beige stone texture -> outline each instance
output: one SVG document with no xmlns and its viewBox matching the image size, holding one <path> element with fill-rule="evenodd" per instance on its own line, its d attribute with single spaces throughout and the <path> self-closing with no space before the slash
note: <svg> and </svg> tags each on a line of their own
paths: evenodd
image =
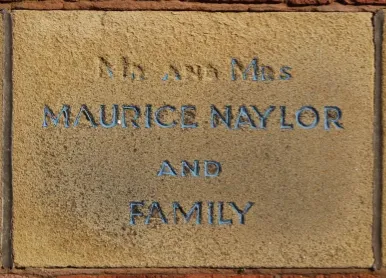
<svg viewBox="0 0 386 278">
<path fill-rule="evenodd" d="M 13 144 L 14 230 L 13 234 L 15 265 L 26 267 L 279 267 L 370 267 L 373 263 L 372 243 L 373 141 L 373 106 L 374 58 L 371 13 L 216 13 L 194 12 L 59 12 L 14 11 L 14 116 Z M 247 126 L 239 129 L 209 128 L 211 103 L 223 111 L 225 105 L 232 105 L 233 127 L 240 105 L 256 105 L 262 112 L 270 105 L 277 106 L 267 121 L 267 130 L 253 130 Z M 140 127 L 93 128 L 83 115 L 77 128 L 72 125 L 82 104 L 86 104 L 99 125 L 99 105 L 104 104 L 109 112 L 112 105 L 138 105 L 141 109 Z M 216 178 L 156 176 L 163 160 L 169 160 L 180 172 L 180 160 L 215 160 L 222 163 L 222 173 Z M 242 226 L 228 204 L 224 203 L 224 218 L 232 218 L 234 225 L 219 225 L 216 207 L 214 226 L 207 222 L 207 201 L 235 202 L 241 208 L 249 201 L 254 202 Z M 143 200 L 147 204 L 141 211 L 147 215 L 147 206 L 153 201 L 159 202 L 170 224 L 162 224 L 159 218 L 153 217 L 149 225 L 144 225 L 144 217 L 137 217 L 135 226 L 129 225 L 129 202 Z M 156 108 L 170 103 L 179 111 L 161 115 L 164 122 L 174 119 L 179 123 L 175 128 L 145 127 L 143 114 L 146 103 Z M 195 201 L 203 201 L 202 225 L 195 225 L 195 215 L 188 224 L 180 217 L 174 225 L 171 203 L 178 200 L 187 212 Z M 295 122 L 295 111 L 306 104 L 319 110 L 320 122 L 314 129 L 301 129 Z M 43 128 L 43 108 L 47 104 L 56 114 L 65 103 L 71 107 L 70 128 L 64 128 L 63 117 L 56 128 L 47 117 L 49 127 Z M 253 81 L 249 73 L 244 81 L 238 72 L 237 80 L 231 81 L 231 58 L 246 66 L 254 56 L 259 61 L 258 81 Z M 338 106 L 342 111 L 342 129 L 324 130 L 324 106 Z M 180 129 L 179 115 L 182 105 L 196 105 L 195 121 L 200 125 L 195 129 Z M 280 106 L 287 106 L 287 121 L 294 124 L 294 130 L 280 130 Z M 262 65 L 272 67 L 275 81 L 262 81 Z M 279 67 L 290 66 L 290 80 L 279 80 Z M 172 68 L 177 69 L 181 80 L 176 80 Z M 308 123 L 313 120 L 308 114 L 301 118 Z M 131 79 L 131 69 L 136 69 L 135 81 Z M 250 109 L 251 117 L 259 124 L 255 114 Z M 170 80 L 162 81 L 167 71 Z"/>
<path fill-rule="evenodd" d="M 381 220 L 382 226 L 382 262 L 384 267 L 386 264 L 386 207 L 386 190 L 384 185 L 386 180 L 386 173 L 385 169 L 386 161 L 386 152 L 385 154 L 386 146 L 385 136 L 386 134 L 386 100 L 385 96 L 386 90 L 386 72 L 385 68 L 386 62 L 386 52 L 385 31 L 383 31 L 382 52 L 382 110 L 383 108 L 382 115 L 382 123 L 383 127 L 382 134 L 382 144 L 383 142 L 382 150 L 383 152 L 382 157 L 383 169 L 382 173 L 383 175 L 382 180 L 383 178 L 382 193 L 383 193 L 382 200 L 382 222 Z M 386 30 L 386 23 L 383 24 L 383 30 Z M 382 11 L 385 13 L 385 10 Z"/>
<path fill-rule="evenodd" d="M 0 89 L 1 87 L 0 96 L 0 131 L 2 135 L 3 125 L 3 86 L 4 64 L 4 31 L 3 16 L 1 16 L 0 19 Z M 0 262 L 1 260 L 2 249 L 1 246 L 1 240 L 3 232 L 2 225 L 2 198 L 3 200 L 2 191 L 2 184 L 1 182 L 0 193 Z M 3 155 L 3 137 L 4 136 L 0 135 L 0 180 L 2 181 L 3 158 L 2 153 Z"/>
</svg>

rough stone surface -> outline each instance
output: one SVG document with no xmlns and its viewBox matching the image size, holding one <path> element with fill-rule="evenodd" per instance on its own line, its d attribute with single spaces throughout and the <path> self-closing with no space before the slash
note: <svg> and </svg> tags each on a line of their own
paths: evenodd
<svg viewBox="0 0 386 278">
<path fill-rule="evenodd" d="M 171 1 L 128 1 L 116 0 L 67 2 L 60 0 L 53 0 L 51 1 L 29 1 L 0 3 L 0 9 L 15 10 L 94 10 L 117 11 L 143 11 L 147 10 L 160 11 L 199 11 L 222 12 L 290 12 L 288 11 L 297 12 L 375 12 L 381 9 L 381 6 L 369 5 L 351 5 L 341 4 L 337 2 L 333 2 L 328 5 L 305 5 L 299 0 L 300 5 L 290 5 L 286 3 L 277 3 L 273 4 L 267 3 L 238 2 L 228 3 L 223 2 L 219 3 L 213 2 L 193 2 Z"/>
<path fill-rule="evenodd" d="M 265 274 L 193 274 L 195 275 L 187 274 L 144 274 L 122 275 L 103 274 L 99 275 L 68 275 L 58 276 L 55 278 L 274 278 L 272 277 L 281 278 L 379 278 L 382 276 L 378 274 L 357 273 L 355 274 L 347 274 L 306 274 L 302 275 L 296 274 L 275 275 Z"/>
<path fill-rule="evenodd" d="M 374 70 L 371 13 L 279 13 L 123 12 L 58 12 L 14 11 L 14 123 L 13 127 L 14 257 L 17 266 L 132 267 L 370 267 L 373 262 L 371 235 L 373 167 L 373 82 Z M 138 105 L 144 114 L 146 103 L 158 107 L 168 104 L 175 106 L 178 112 L 160 115 L 163 121 L 179 120 L 181 105 L 196 105 L 195 121 L 200 125 L 197 129 L 161 128 L 152 123 L 151 129 L 144 128 L 143 113 L 139 122 L 141 128 L 93 128 L 83 115 L 77 128 L 72 126 L 82 104 L 86 104 L 99 124 L 99 105 L 105 104 L 109 112 L 112 105 Z M 264 130 L 213 128 L 209 124 L 211 103 L 223 110 L 225 105 L 233 105 L 233 126 L 240 105 L 256 105 L 262 112 L 270 105 L 277 106 Z M 218 178 L 190 177 L 156 177 L 162 160 L 169 160 L 180 172 L 180 160 L 220 160 L 223 170 Z M 237 216 L 225 202 L 224 218 L 232 218 L 234 225 L 217 225 L 217 207 L 214 225 L 208 225 L 206 201 L 234 202 L 241 208 L 249 201 L 256 203 L 247 214 L 245 225 L 239 225 Z M 295 111 L 305 105 L 313 105 L 320 112 L 320 123 L 315 129 L 305 130 L 296 125 L 293 130 L 280 130 L 280 106 L 287 106 L 287 122 L 294 123 Z M 144 218 L 138 217 L 136 226 L 129 226 L 129 201 L 160 202 L 169 222 L 167 226 L 154 216 L 149 225 L 144 225 Z M 195 225 L 195 215 L 188 224 L 180 216 L 174 225 L 171 204 L 177 200 L 187 212 L 195 201 L 203 201 L 202 225 Z M 47 104 L 56 114 L 64 103 L 71 106 L 70 128 L 63 128 L 63 118 L 56 128 L 48 119 L 48 127 L 43 129 L 43 108 Z M 244 81 L 238 72 L 236 81 L 231 80 L 231 57 L 246 66 L 255 56 L 258 61 L 258 81 L 253 81 L 250 73 Z M 323 130 L 323 106 L 339 106 L 343 113 L 343 129 Z M 263 65 L 273 68 L 274 81 L 261 81 Z M 291 80 L 279 80 L 279 68 L 290 65 Z M 131 80 L 131 70 L 136 69 L 135 80 Z M 309 123 L 312 119 L 305 114 L 302 120 Z M 145 79 L 140 81 L 141 73 L 137 68 L 142 68 Z M 182 80 L 176 80 L 174 68 Z M 169 72 L 169 81 L 161 80 Z M 105 118 L 112 119 L 110 111 Z"/>
<path fill-rule="evenodd" d="M 143 274 L 121 275 L 113 275 L 109 274 L 107 275 L 69 275 L 57 276 L 57 278 L 273 278 L 275 275 L 263 274 L 250 274 L 246 275 L 228 274 Z M 300 276 L 296 275 L 292 277 L 295 278 L 300 278 Z M 285 278 L 293 278 L 289 276 Z M 372 278 L 371 276 L 367 278 Z M 362 277 L 357 277 L 360 278 Z"/>
<path fill-rule="evenodd" d="M 382 85 L 382 105 L 383 113 L 382 117 L 383 131 L 382 129 L 383 154 L 382 159 L 383 157 L 383 187 L 382 194 L 383 192 L 382 201 L 382 240 L 382 254 L 383 266 L 385 266 L 386 264 L 386 213 L 386 192 L 385 188 L 386 174 L 385 168 L 386 162 L 386 152 L 385 154 L 386 147 L 386 143 L 385 139 L 386 133 L 386 100 L 385 96 L 386 88 L 386 78 L 385 80 L 386 72 L 385 68 L 386 62 L 386 43 L 385 38 L 386 24 L 385 22 L 383 27 L 382 56 L 382 75 L 383 73 L 382 80 L 383 84 Z"/>
<path fill-rule="evenodd" d="M 169 1 L 162 1 L 161 3 L 156 1 L 140 1 L 143 3 L 138 3 L 138 1 L 127 0 L 119 6 L 119 1 L 115 3 L 117 8 L 128 5 L 135 6 L 144 4 L 148 7 L 156 5 L 159 7 L 167 6 L 171 3 L 191 3 L 198 2 L 196 3 L 237 4 L 278 4 L 282 3 L 291 6 L 298 6 L 309 5 L 313 6 L 326 5 L 336 2 L 339 3 L 355 5 L 357 4 L 364 5 L 379 5 L 386 4 L 386 0 L 336 0 L 338 1 L 330 0 L 191 0 Z M 111 2 L 111 0 L 97 0 L 93 1 L 79 0 L 60 0 L 40 1 L 34 0 L 30 1 L 16 0 L 0 0 L 0 3 L 10 3 L 11 5 L 16 4 L 16 7 L 21 5 L 24 7 L 28 7 L 32 9 L 34 7 L 49 9 L 52 7 L 55 9 L 69 5 L 77 7 L 81 9 L 88 5 L 99 6 Z M 186 7 L 191 8 L 188 4 Z"/>
<path fill-rule="evenodd" d="M 3 43 L 4 41 L 3 18 L 1 15 L 0 20 L 0 88 L 2 88 L 3 88 L 3 78 L 4 68 Z M 0 132 L 2 132 L 3 126 L 3 90 L 1 89 L 0 94 L 0 118 L 1 116 L 0 123 Z M 0 136 L 0 179 L 2 182 L 2 177 L 3 159 L 2 155 L 3 145 L 3 138 L 4 137 Z M 0 223 L 2 223 L 2 183 L 1 182 L 0 193 Z M 2 228 L 2 224 L 0 226 L 0 240 L 1 238 L 3 233 Z M 0 244 L 0 262 L 1 260 L 1 256 L 2 252 L 1 245 L 1 241 Z"/>
<path fill-rule="evenodd" d="M 270 11 L 274 10 L 289 11 L 294 7 L 308 6 L 312 11 L 321 7 L 318 6 L 333 5 L 328 9 L 337 11 L 342 10 L 350 11 L 353 8 L 359 11 L 363 9 L 362 7 L 346 7 L 346 5 L 353 5 L 370 6 L 366 8 L 371 10 L 371 5 L 386 5 L 386 0 L 295 0 L 206 0 L 191 0 L 169 1 L 136 1 L 130 0 L 126 1 L 116 0 L 97 0 L 93 1 L 81 0 L 54 0 L 44 1 L 33 0 L 29 1 L 17 0 L 0 0 L 0 7 L 5 9 L 35 9 L 39 10 L 64 9 L 74 9 L 78 10 L 89 9 L 122 10 L 136 10 L 140 9 L 153 10 L 214 10 L 219 11 L 234 10 L 234 11 L 246 9 L 250 11 L 255 9 Z M 382 7 L 372 7 L 377 11 Z"/>
</svg>

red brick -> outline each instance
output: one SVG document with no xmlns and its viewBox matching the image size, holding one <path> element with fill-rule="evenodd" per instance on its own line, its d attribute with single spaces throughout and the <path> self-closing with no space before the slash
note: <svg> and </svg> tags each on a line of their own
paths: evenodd
<svg viewBox="0 0 386 278">
<path fill-rule="evenodd" d="M 18 275 L 20 274 L 0 274 L 0 278 L 38 278 L 40 277 L 31 274 L 25 273 L 27 274 Z"/>
<path fill-rule="evenodd" d="M 184 275 L 184 278 L 212 278 L 213 275 L 211 274 L 187 274 L 189 275 Z"/>
<path fill-rule="evenodd" d="M 292 275 L 282 275 L 281 278 L 310 278 L 310 276 L 299 275 L 295 275 L 291 274 Z M 320 277 L 318 278 L 322 278 L 324 277 Z"/>
<path fill-rule="evenodd" d="M 339 0 L 340 2 L 344 4 L 357 5 L 386 5 L 386 0 Z"/>
<path fill-rule="evenodd" d="M 77 275 L 74 274 L 70 275 L 63 275 L 55 277 L 57 278 L 186 278 L 189 276 L 187 275 L 175 274 L 128 274 L 124 275 L 120 274 L 115 275 L 113 274 L 91 275 Z M 211 275 L 198 275 L 194 278 L 211 278 Z M 188 275 L 190 276 L 189 277 L 193 278 L 194 275 Z"/>
<path fill-rule="evenodd" d="M 382 276 L 373 274 L 368 274 L 364 273 L 366 274 L 336 274 L 322 275 L 318 275 L 314 278 L 379 278 Z"/>
<path fill-rule="evenodd" d="M 210 276 L 212 276 L 212 278 L 271 278 L 275 277 L 273 275 L 259 274 L 215 274 Z M 196 277 L 196 278 L 200 278 L 201 276 L 200 277 Z"/>
<path fill-rule="evenodd" d="M 327 5 L 332 3 L 334 1 L 332 0 L 287 0 L 287 4 L 290 6 L 298 6 L 315 5 Z"/>
<path fill-rule="evenodd" d="M 192 2 L 211 3 L 233 3 L 237 4 L 238 3 L 257 4 L 274 4 L 283 3 L 286 1 L 284 0 L 179 0 L 182 2 Z"/>
</svg>

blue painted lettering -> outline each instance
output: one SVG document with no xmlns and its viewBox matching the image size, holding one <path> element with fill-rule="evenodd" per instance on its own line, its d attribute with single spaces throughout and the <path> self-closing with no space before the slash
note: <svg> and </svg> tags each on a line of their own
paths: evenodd
<svg viewBox="0 0 386 278">
<path fill-rule="evenodd" d="M 341 109 L 336 106 L 326 106 L 324 109 L 324 117 L 325 115 L 324 128 L 326 130 L 330 130 L 331 126 L 331 124 L 335 126 L 338 129 L 343 129 L 343 127 L 341 123 L 338 121 L 340 120 L 342 116 L 342 112 Z"/>
<path fill-rule="evenodd" d="M 183 105 L 181 108 L 181 128 L 197 128 L 198 124 L 199 123 L 194 122 L 190 123 L 186 123 L 186 119 L 185 118 L 188 111 L 189 114 L 191 119 L 188 120 L 193 122 L 196 109 L 196 107 L 191 105 Z M 195 112 L 192 112 L 193 111 Z"/>
<path fill-rule="evenodd" d="M 176 110 L 174 106 L 167 105 L 162 107 L 161 107 L 156 110 L 155 115 L 155 121 L 157 125 L 163 128 L 171 128 L 175 126 L 176 125 L 176 121 L 173 120 L 172 122 L 168 124 L 161 121 L 160 116 L 161 112 L 166 111 L 164 110 L 168 110 L 172 112 L 173 112 Z"/>
<path fill-rule="evenodd" d="M 304 129 L 311 129 L 315 127 L 316 127 L 319 122 L 319 115 L 317 110 L 311 106 L 303 106 L 295 113 L 296 121 L 299 126 Z M 313 119 L 313 122 L 309 124 L 305 124 L 302 120 L 301 116 L 305 111 L 309 111 L 312 115 Z"/>
<path fill-rule="evenodd" d="M 219 162 L 215 161 L 209 161 L 205 160 L 204 163 L 205 173 L 205 177 L 218 177 L 222 170 L 221 164 Z"/>
<path fill-rule="evenodd" d="M 233 81 L 237 80 L 238 71 L 239 73 L 241 72 L 242 77 L 243 81 L 247 79 L 248 73 L 251 73 L 253 82 L 258 80 L 258 65 L 257 58 L 253 58 L 249 65 L 245 68 L 241 64 L 237 59 L 233 58 L 231 60 L 231 80 Z"/>
<path fill-rule="evenodd" d="M 224 117 L 214 105 L 211 105 L 211 113 L 210 124 L 211 128 L 215 128 L 218 126 L 220 121 L 225 124 L 228 129 L 230 129 L 231 121 L 231 106 L 225 106 L 225 113 Z"/>
<path fill-rule="evenodd" d="M 161 208 L 159 203 L 157 202 L 152 202 L 150 206 L 149 207 L 148 215 L 147 216 L 145 222 L 146 225 L 150 224 L 151 218 L 155 217 L 153 216 L 156 212 L 158 214 L 159 218 L 162 222 L 164 224 L 168 224 L 168 221 L 163 212 Z"/>
<path fill-rule="evenodd" d="M 229 218 L 225 219 L 224 212 L 225 207 L 224 206 L 225 202 L 220 201 L 220 202 L 209 201 L 205 202 L 199 201 L 195 201 L 187 212 L 183 208 L 178 201 L 171 202 L 171 210 L 166 213 L 169 215 L 173 215 L 173 224 L 189 223 L 195 216 L 195 225 L 201 225 L 203 220 L 202 216 L 203 206 L 207 205 L 207 225 L 231 225 L 235 224 L 246 225 L 246 215 L 254 204 L 253 202 L 248 201 L 242 210 L 235 202 L 227 202 L 229 210 L 226 212 L 233 215 L 229 215 Z M 142 210 L 145 205 L 145 201 L 131 201 L 129 204 L 129 219 L 130 217 L 129 225 L 133 226 L 137 225 L 139 218 L 143 219 L 145 225 L 149 225 L 153 220 L 163 224 L 170 224 L 163 209 L 158 201 L 152 201 L 148 207 L 148 212 L 144 214 Z M 217 214 L 214 213 L 214 208 L 217 204 Z M 238 217 L 238 221 L 235 221 L 234 217 Z M 214 220 L 216 215 L 217 221 Z"/>
<path fill-rule="evenodd" d="M 63 115 L 64 115 L 64 127 L 67 128 L 69 127 L 69 120 L 70 106 L 66 105 L 63 105 L 62 108 L 58 114 L 58 116 L 56 116 L 48 106 L 45 106 L 43 112 L 43 127 L 48 127 L 47 119 L 47 115 L 50 118 L 55 127 L 59 124 L 60 117 Z"/>
<path fill-rule="evenodd" d="M 93 128 L 97 127 L 97 125 L 94 120 L 94 118 L 92 114 L 88 109 L 86 105 L 81 105 L 80 111 L 79 112 L 76 117 L 73 125 L 74 127 L 78 126 L 80 122 L 80 118 L 82 115 L 83 113 L 86 117 L 86 118 L 90 123 Z"/>
<path fill-rule="evenodd" d="M 148 105 L 150 104 L 146 105 L 145 114 L 145 128 L 150 128 L 151 126 L 152 109 L 152 105 Z"/>
<path fill-rule="evenodd" d="M 177 176 L 177 174 L 176 172 L 172 166 L 169 162 L 169 161 L 166 160 L 162 162 L 161 167 L 157 175 L 158 176 L 168 175 L 171 176 Z M 169 171 L 166 171 L 167 170 Z"/>
<path fill-rule="evenodd" d="M 288 66 L 284 66 L 280 68 L 280 77 L 279 75 L 280 80 L 290 80 L 292 77 L 291 73 L 288 71 L 292 70 L 292 68 Z"/>
<path fill-rule="evenodd" d="M 199 170 L 200 170 L 199 166 L 199 162 L 198 160 L 194 160 L 194 166 L 193 166 L 188 162 L 184 160 L 183 159 L 182 164 L 181 176 L 186 177 L 184 176 L 188 176 L 187 175 L 186 171 L 190 171 L 188 172 L 194 177 L 198 177 L 199 175 Z"/>
<path fill-rule="evenodd" d="M 138 125 L 137 121 L 140 115 L 140 108 L 139 108 L 136 106 L 127 105 L 123 105 L 122 108 L 122 117 L 121 115 L 122 126 L 123 128 L 127 128 L 126 113 L 128 111 L 134 111 L 135 114 L 131 120 L 131 123 L 134 128 L 139 128 L 139 123 Z"/>
<path fill-rule="evenodd" d="M 214 202 L 210 201 L 206 204 L 208 204 L 208 224 L 212 225 L 214 224 L 213 220 L 214 216 Z"/>
<path fill-rule="evenodd" d="M 253 205 L 255 203 L 251 202 L 248 202 L 244 208 L 243 210 L 240 210 L 234 202 L 229 202 L 229 204 L 232 208 L 237 214 L 239 218 L 239 223 L 241 224 L 245 224 L 245 215 Z"/>
<path fill-rule="evenodd" d="M 177 224 L 177 211 L 181 211 L 180 212 L 183 216 L 185 220 L 185 223 L 188 223 L 190 220 L 193 214 L 196 212 L 196 224 L 199 225 L 201 224 L 202 210 L 202 202 L 195 202 L 190 210 L 186 214 L 185 212 L 178 202 L 173 202 L 172 204 L 174 216 L 174 223 Z"/>
<path fill-rule="evenodd" d="M 275 110 L 275 106 L 269 106 L 269 108 L 262 114 L 260 113 L 256 106 L 251 106 L 253 111 L 257 114 L 256 115 L 259 119 L 259 128 L 262 129 L 266 129 L 267 121 L 267 120 L 271 113 Z"/>
<path fill-rule="evenodd" d="M 234 129 L 239 129 L 240 125 L 248 125 L 253 129 L 257 128 L 254 122 L 251 118 L 247 108 L 244 106 L 240 106 L 239 108 L 238 115 L 236 119 L 236 122 L 234 126 Z"/>
<path fill-rule="evenodd" d="M 105 121 L 105 105 L 100 105 L 100 123 L 102 127 L 107 128 L 111 128 L 116 126 L 118 121 L 118 105 L 115 104 L 111 107 L 113 107 L 112 118 L 112 120 L 110 124 L 107 124 Z"/>
<path fill-rule="evenodd" d="M 286 107 L 284 106 L 280 106 L 280 110 L 281 114 L 280 119 L 280 128 L 283 129 L 287 129 L 292 130 L 293 128 L 293 124 L 287 124 L 286 121 Z"/>
<path fill-rule="evenodd" d="M 142 207 L 144 206 L 144 202 L 141 202 L 135 201 L 133 202 L 129 202 L 129 205 L 130 225 L 136 225 L 135 219 L 136 215 L 138 217 L 142 217 L 143 215 L 143 214 L 139 209 L 138 207 Z"/>
<path fill-rule="evenodd" d="M 223 210 L 224 206 L 224 202 L 218 202 L 218 224 L 221 225 L 232 225 L 233 222 L 232 219 L 224 219 Z"/>
<path fill-rule="evenodd" d="M 274 71 L 272 67 L 267 65 L 268 66 L 262 66 L 261 69 L 261 80 L 264 81 L 273 81 L 275 78 Z"/>
</svg>

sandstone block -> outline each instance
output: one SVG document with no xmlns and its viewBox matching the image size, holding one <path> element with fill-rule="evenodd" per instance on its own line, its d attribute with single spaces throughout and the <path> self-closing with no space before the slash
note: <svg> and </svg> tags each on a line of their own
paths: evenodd
<svg viewBox="0 0 386 278">
<path fill-rule="evenodd" d="M 215 13 L 193 12 L 60 12 L 14 11 L 14 123 L 13 127 L 14 255 L 17 266 L 48 267 L 369 267 L 373 264 L 372 241 L 373 160 L 373 106 L 374 60 L 371 13 Z"/>
</svg>

